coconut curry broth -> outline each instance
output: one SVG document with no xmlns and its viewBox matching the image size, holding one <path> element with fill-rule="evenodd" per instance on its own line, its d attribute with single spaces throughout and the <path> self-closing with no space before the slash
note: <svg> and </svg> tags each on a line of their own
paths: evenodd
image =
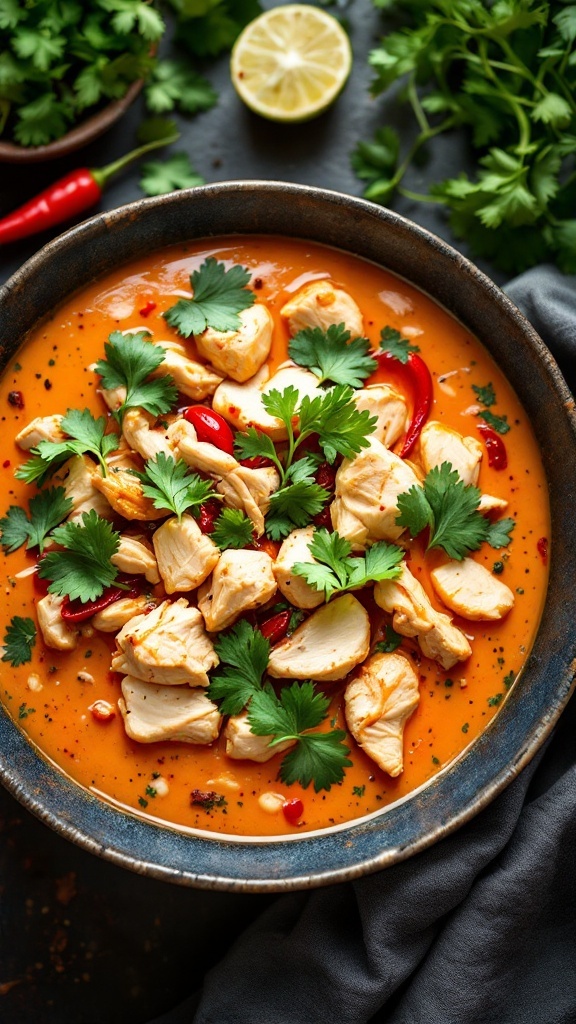
<svg viewBox="0 0 576 1024">
<path fill-rule="evenodd" d="M 189 294 L 189 275 L 208 256 L 248 267 L 258 300 L 267 304 L 276 322 L 270 366 L 286 358 L 287 331 L 278 311 L 302 283 L 327 277 L 354 296 L 365 317 L 365 333 L 375 348 L 385 324 L 417 343 L 435 381 L 431 417 L 467 435 L 478 437 L 478 397 L 473 388 L 492 384 L 496 399 L 492 412 L 507 416 L 511 428 L 504 438 L 508 456 L 507 470 L 491 469 L 483 457 L 478 487 L 509 501 L 506 513 L 517 521 L 510 546 L 497 551 L 485 544 L 472 556 L 491 570 L 500 561 L 502 580 L 514 591 L 515 606 L 501 622 L 492 623 L 453 619 L 471 641 L 472 656 L 448 672 L 421 655 L 414 640 L 401 642 L 420 678 L 420 704 L 405 726 L 403 773 L 392 780 L 350 739 L 353 765 L 329 793 L 278 782 L 279 754 L 265 765 L 227 759 L 222 739 L 205 748 L 173 741 L 139 745 L 126 736 L 119 712 L 108 722 L 98 722 L 88 709 L 98 698 L 117 705 L 121 678 L 109 670 L 114 637 L 87 629 L 75 652 L 63 653 L 44 647 L 39 633 L 31 662 L 16 668 L 0 663 L 1 695 L 8 712 L 36 745 L 80 784 L 133 811 L 184 826 L 234 834 L 271 835 L 323 828 L 376 811 L 426 782 L 468 746 L 494 716 L 521 669 L 534 638 L 544 598 L 547 572 L 543 541 L 549 534 L 547 487 L 538 452 L 524 409 L 494 362 L 468 331 L 418 290 L 381 269 L 344 254 L 312 244 L 264 237 L 211 240 L 177 247 L 130 264 L 78 293 L 33 333 L 2 377 L 0 395 L 4 443 L 1 470 L 2 515 L 10 504 L 26 505 L 34 489 L 14 477 L 14 468 L 27 459 L 11 438 L 34 417 L 87 406 L 98 416 L 105 411 L 90 364 L 103 355 L 103 345 L 112 330 L 147 329 L 158 340 L 177 336 L 161 316 L 182 294 Z M 31 614 L 35 593 L 31 575 L 19 575 L 35 563 L 32 554 L 22 549 L 2 557 L 2 636 L 13 615 Z M 289 824 L 281 811 L 264 811 L 258 797 L 267 792 L 302 800 L 304 808 L 297 825 Z M 446 559 L 443 553 L 428 554 L 425 565 L 421 542 L 411 544 L 410 569 L 424 584 L 436 608 L 441 608 L 427 579 L 430 568 Z M 329 717 L 343 724 L 343 682 L 317 685 L 334 697 Z M 381 639 L 388 618 L 367 595 L 374 641 Z M 190 803 L 193 789 L 217 793 L 213 807 Z M 392 378 L 380 369 L 368 382 Z M 22 397 L 23 409 L 14 404 L 14 392 Z"/>
</svg>

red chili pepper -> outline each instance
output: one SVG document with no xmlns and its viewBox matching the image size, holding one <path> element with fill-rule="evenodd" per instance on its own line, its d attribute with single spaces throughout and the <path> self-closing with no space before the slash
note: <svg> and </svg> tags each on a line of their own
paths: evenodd
<svg viewBox="0 0 576 1024">
<path fill-rule="evenodd" d="M 295 798 L 285 802 L 282 807 L 283 812 L 286 819 L 291 825 L 296 825 L 301 818 L 304 810 L 304 806 L 302 800 Z"/>
<path fill-rule="evenodd" d="M 545 566 L 548 561 L 548 537 L 541 537 L 537 542 L 537 549 L 542 561 Z"/>
<path fill-rule="evenodd" d="M 292 613 L 289 609 L 278 613 L 267 620 L 258 627 L 262 634 L 270 643 L 273 646 L 283 639 L 287 634 Z"/>
<path fill-rule="evenodd" d="M 507 468 L 507 454 L 505 445 L 499 434 L 495 431 L 488 424 L 479 422 L 477 428 L 483 439 L 487 453 L 489 467 L 493 468 L 497 470 L 502 470 Z"/>
<path fill-rule="evenodd" d="M 417 354 L 412 352 L 408 354 L 406 362 L 403 362 L 391 353 L 384 351 L 379 351 L 373 354 L 381 362 L 385 362 L 393 366 L 394 372 L 404 379 L 413 392 L 413 408 L 412 417 L 399 456 L 403 458 L 410 454 L 420 435 L 422 429 L 429 415 L 433 397 L 433 386 L 431 374 L 424 360 Z"/>
<path fill-rule="evenodd" d="M 202 405 L 195 405 L 185 409 L 183 415 L 186 420 L 194 426 L 199 441 L 209 443 L 230 455 L 233 455 L 234 436 L 228 423 L 220 414 Z"/>
<path fill-rule="evenodd" d="M 147 318 L 157 307 L 157 303 L 149 299 L 146 303 L 139 311 L 140 316 Z"/>
<path fill-rule="evenodd" d="M 82 603 L 78 600 L 71 601 L 65 598 L 60 612 L 62 620 L 69 624 L 78 624 L 87 620 L 121 598 L 138 596 L 140 592 L 140 581 L 131 578 L 120 581 L 126 583 L 125 587 L 112 586 L 106 589 L 102 595 L 94 601 Z"/>
<path fill-rule="evenodd" d="M 274 465 L 271 459 L 261 456 L 257 456 L 240 460 L 241 465 L 251 469 L 268 468 Z"/>
<path fill-rule="evenodd" d="M 206 502 L 201 504 L 199 512 L 198 523 L 201 532 L 208 534 L 213 533 L 215 526 L 215 522 L 221 510 L 221 504 L 215 499 L 210 499 Z"/>
<path fill-rule="evenodd" d="M 102 168 L 96 169 L 80 168 L 70 172 L 23 205 L 0 220 L 0 245 L 16 241 L 52 227 L 60 223 L 74 218 L 98 202 L 110 178 L 131 162 L 152 150 L 176 141 L 178 135 L 174 134 L 166 138 L 153 141 L 134 150 L 118 160 Z"/>
</svg>

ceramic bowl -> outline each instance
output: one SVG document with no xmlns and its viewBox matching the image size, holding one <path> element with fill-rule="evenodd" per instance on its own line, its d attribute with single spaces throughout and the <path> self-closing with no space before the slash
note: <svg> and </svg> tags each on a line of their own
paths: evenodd
<svg viewBox="0 0 576 1024">
<path fill-rule="evenodd" d="M 472 818 L 515 778 L 545 742 L 573 689 L 576 547 L 571 542 L 574 510 L 570 496 L 576 493 L 576 426 L 573 401 L 549 351 L 519 311 L 495 284 L 446 243 L 400 216 L 362 200 L 311 187 L 280 183 L 248 181 L 217 184 L 142 201 L 92 218 L 53 241 L 27 262 L 0 292 L 0 340 L 4 366 L 34 324 L 71 291 L 128 260 L 182 240 L 234 233 L 269 233 L 306 238 L 346 250 L 390 269 L 432 296 L 479 337 L 498 362 L 521 397 L 540 444 L 551 496 L 552 526 L 549 592 L 538 635 L 521 679 L 493 721 L 465 753 L 418 792 L 362 822 L 349 824 L 331 832 L 277 839 L 200 838 L 123 813 L 82 789 L 35 751 L 11 719 L 0 712 L 0 773 L 3 783 L 22 804 L 61 835 L 116 864 L 150 876 L 196 887 L 241 891 L 280 891 L 337 882 L 378 870 L 422 851 Z"/>
</svg>

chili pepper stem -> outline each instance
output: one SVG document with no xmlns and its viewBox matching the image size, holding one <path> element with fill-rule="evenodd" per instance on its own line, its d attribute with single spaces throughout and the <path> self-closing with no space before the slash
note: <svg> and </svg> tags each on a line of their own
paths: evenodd
<svg viewBox="0 0 576 1024">
<path fill-rule="evenodd" d="M 147 143 L 133 150 L 102 168 L 91 168 L 90 172 L 99 187 L 103 189 L 111 178 L 131 163 L 150 152 L 158 148 L 169 145 L 176 141 L 179 137 L 179 133 L 176 132 L 171 135 Z"/>
</svg>

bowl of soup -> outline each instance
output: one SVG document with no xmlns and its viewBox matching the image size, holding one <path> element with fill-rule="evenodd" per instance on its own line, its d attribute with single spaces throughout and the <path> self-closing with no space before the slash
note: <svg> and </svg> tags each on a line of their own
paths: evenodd
<svg viewBox="0 0 576 1024">
<path fill-rule="evenodd" d="M 212 889 L 274 891 L 332 883 L 377 870 L 423 850 L 467 821 L 508 785 L 549 736 L 573 689 L 574 553 L 568 541 L 576 471 L 573 403 L 552 357 L 523 316 L 496 285 L 447 244 L 406 219 L 362 200 L 307 186 L 251 181 L 218 184 L 149 199 L 94 217 L 49 243 L 0 292 L 2 459 L 0 523 L 3 587 L 0 677 L 0 771 L 3 783 L 26 807 L 61 835 L 119 865 L 165 880 Z"/>
</svg>

